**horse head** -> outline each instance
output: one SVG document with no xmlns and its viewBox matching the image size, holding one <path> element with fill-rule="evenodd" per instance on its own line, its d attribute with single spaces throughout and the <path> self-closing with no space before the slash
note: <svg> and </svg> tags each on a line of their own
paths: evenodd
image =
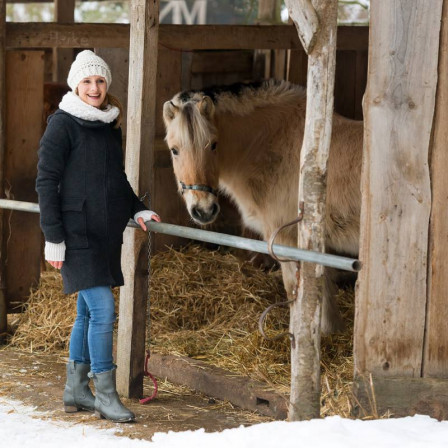
<svg viewBox="0 0 448 448">
<path fill-rule="evenodd" d="M 214 121 L 214 104 L 210 97 L 199 93 L 195 93 L 187 98 L 178 93 L 172 100 L 165 103 L 163 109 L 163 116 L 166 129 L 166 141 L 171 153 L 174 171 L 179 191 L 182 195 L 189 213 L 195 222 L 201 225 L 209 224 L 213 222 L 220 210 L 217 195 L 218 181 L 219 177 L 217 147 L 217 131 Z"/>
</svg>

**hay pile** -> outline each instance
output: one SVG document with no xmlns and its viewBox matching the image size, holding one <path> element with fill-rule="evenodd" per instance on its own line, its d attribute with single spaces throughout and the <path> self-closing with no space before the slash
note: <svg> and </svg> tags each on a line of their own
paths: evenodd
<svg viewBox="0 0 448 448">
<path fill-rule="evenodd" d="M 154 256 L 151 263 L 151 343 L 153 352 L 189 356 L 270 384 L 277 391 L 288 394 L 290 381 L 289 339 L 285 337 L 274 341 L 263 340 L 258 330 L 258 318 L 270 304 L 286 300 L 280 271 L 265 273 L 247 262 L 243 262 L 229 252 L 211 251 L 192 245 L 180 250 L 171 250 Z M 75 317 L 76 303 L 76 294 L 68 296 L 62 294 L 60 275 L 52 269 L 42 274 L 40 287 L 31 294 L 26 311 L 21 316 L 10 344 L 22 349 L 48 351 L 60 350 L 67 351 L 71 328 Z M 353 369 L 351 340 L 352 336 L 353 291 L 340 291 L 339 301 L 349 325 L 346 334 L 322 338 L 322 415 L 333 415 L 350 416 L 350 391 Z M 289 313 L 287 308 L 274 308 L 269 314 L 265 322 L 265 331 L 271 337 L 288 330 Z"/>
</svg>

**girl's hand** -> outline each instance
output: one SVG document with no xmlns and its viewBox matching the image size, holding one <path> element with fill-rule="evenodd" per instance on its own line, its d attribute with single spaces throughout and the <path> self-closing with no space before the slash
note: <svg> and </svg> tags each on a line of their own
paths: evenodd
<svg viewBox="0 0 448 448">
<path fill-rule="evenodd" d="M 143 231 L 147 231 L 147 227 L 146 226 L 143 218 L 141 217 L 140 216 L 137 220 L 137 222 L 140 226 Z M 161 222 L 161 218 L 156 214 L 153 214 L 151 218 L 151 220 L 158 222 Z"/>
<path fill-rule="evenodd" d="M 63 265 L 63 261 L 48 261 L 49 264 L 55 268 L 60 270 L 61 269 Z"/>
</svg>

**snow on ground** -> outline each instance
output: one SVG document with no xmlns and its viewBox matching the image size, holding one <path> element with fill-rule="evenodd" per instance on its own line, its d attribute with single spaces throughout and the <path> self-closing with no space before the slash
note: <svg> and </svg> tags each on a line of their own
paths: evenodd
<svg viewBox="0 0 448 448">
<path fill-rule="evenodd" d="M 0 397 L 0 438 L 2 446 L 10 448 L 80 448 L 143 448 L 272 448 L 276 446 L 283 448 L 329 448 L 386 448 L 390 447 L 423 448 L 446 448 L 448 444 L 448 421 L 440 422 L 427 416 L 418 416 L 395 419 L 366 421 L 345 419 L 338 417 L 331 417 L 303 422 L 275 422 L 258 424 L 248 427 L 241 427 L 214 433 L 206 433 L 202 430 L 181 432 L 155 433 L 152 442 L 115 436 L 120 430 L 94 428 L 93 426 L 51 420 L 51 416 L 39 413 L 34 409 L 19 402 Z"/>
</svg>

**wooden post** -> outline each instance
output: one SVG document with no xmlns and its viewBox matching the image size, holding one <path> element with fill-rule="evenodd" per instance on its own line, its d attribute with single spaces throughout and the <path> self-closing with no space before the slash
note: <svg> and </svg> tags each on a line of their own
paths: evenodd
<svg viewBox="0 0 448 448">
<path fill-rule="evenodd" d="M 35 50 L 25 51 L 21 50 L 15 51 L 7 51 L 6 78 L 6 146 L 3 171 L 5 190 L 9 198 L 37 203 L 37 194 L 35 189 L 36 169 L 38 160 L 37 151 L 42 133 L 42 116 L 44 108 L 44 52 Z M 38 284 L 41 270 L 42 236 L 38 215 L 17 211 L 8 211 L 5 215 L 5 237 L 7 241 L 6 254 L 8 262 L 5 268 L 6 290 L 9 309 L 19 306 L 28 300 L 31 288 Z M 23 126 L 27 120 L 34 125 Z"/>
<path fill-rule="evenodd" d="M 443 6 L 442 26 L 439 57 L 438 80 L 434 126 L 434 135 L 431 158 L 432 205 L 430 227 L 428 290 L 428 297 L 423 377 L 433 377 L 446 378 L 448 373 L 448 333 L 445 328 L 448 320 L 448 275 L 448 259 L 446 255 L 448 251 L 448 210 L 446 198 L 448 197 L 448 178 L 445 173 L 448 165 L 448 154 L 446 150 L 446 143 L 448 139 L 448 129 L 446 125 L 448 121 L 448 2 L 444 1 Z"/>
<path fill-rule="evenodd" d="M 308 6 L 312 6 L 314 13 L 310 15 L 313 25 L 317 16 L 319 24 L 315 36 L 309 36 L 305 49 L 308 53 L 307 107 L 304 139 L 301 151 L 299 190 L 299 213 L 303 213 L 303 218 L 299 225 L 299 247 L 324 252 L 325 228 L 326 169 L 331 137 L 333 106 L 333 96 L 336 52 L 337 20 L 337 0 L 313 0 Z M 297 272 L 298 280 L 297 297 L 291 307 L 290 330 L 292 335 L 291 360 L 291 389 L 289 415 L 289 420 L 300 420 L 320 417 L 320 328 L 323 282 L 323 266 L 306 263 L 301 263 Z M 290 0 L 286 2 L 296 26 L 300 29 L 299 35 L 304 35 L 303 30 L 311 29 L 306 17 L 298 11 L 301 1 Z"/>
<path fill-rule="evenodd" d="M 265 24 L 272 23 L 278 23 L 279 19 L 280 4 L 279 0 L 259 0 L 258 7 L 257 21 Z"/>
<path fill-rule="evenodd" d="M 6 100 L 5 96 L 6 86 L 6 52 L 5 48 L 6 36 L 6 0 L 0 0 L 0 197 L 4 197 L 4 190 L 3 186 L 4 174 L 5 146 L 6 139 L 5 132 L 6 126 L 5 122 L 6 118 Z M 5 273 L 5 268 L 6 248 L 3 221 L 3 209 L 0 209 L 0 247 L 1 251 L 0 258 L 0 343 L 2 339 L 2 334 L 6 333 L 7 327 L 7 305 L 6 296 Z"/>
<path fill-rule="evenodd" d="M 131 0 L 130 5 L 130 35 L 129 75 L 126 152 L 126 170 L 129 181 L 139 195 L 146 193 L 155 194 L 154 175 L 154 143 L 156 119 L 155 112 L 159 17 L 159 0 Z M 120 292 L 120 300 L 117 357 L 118 370 L 117 375 L 117 386 L 120 394 L 129 397 L 141 397 L 143 390 L 143 375 L 145 348 L 145 329 L 148 292 L 147 283 L 147 236 L 142 230 L 126 229 L 124 236 L 122 263 L 125 283 Z"/>
<path fill-rule="evenodd" d="M 73 49 L 69 48 L 53 48 L 53 81 L 58 82 L 65 82 L 67 78 L 70 67 L 73 61 Z M 75 0 L 54 0 L 54 16 L 55 22 L 63 24 L 74 23 Z"/>
<path fill-rule="evenodd" d="M 279 79 L 284 79 L 286 50 L 281 50 L 256 49 L 254 53 L 254 79 L 263 79 L 273 77 Z M 279 0 L 258 0 L 258 4 L 257 23 L 263 25 L 271 25 L 280 21 L 279 13 L 280 9 L 280 5 Z"/>
<path fill-rule="evenodd" d="M 429 162 L 429 148 L 433 122 L 437 76 L 442 0 L 433 1 L 429 9 L 425 0 L 371 2 L 368 83 L 364 100 L 365 127 L 362 184 L 362 197 L 360 255 L 363 267 L 358 278 L 354 335 L 355 375 L 371 374 L 379 378 L 392 377 L 421 377 L 427 301 L 429 220 L 431 211 L 431 192 Z M 375 393 L 378 402 L 384 390 L 376 387 Z M 441 166 L 441 175 L 446 177 L 445 168 Z M 442 208 L 446 208 L 444 195 Z M 446 289 L 442 293 L 446 298 Z"/>
</svg>

